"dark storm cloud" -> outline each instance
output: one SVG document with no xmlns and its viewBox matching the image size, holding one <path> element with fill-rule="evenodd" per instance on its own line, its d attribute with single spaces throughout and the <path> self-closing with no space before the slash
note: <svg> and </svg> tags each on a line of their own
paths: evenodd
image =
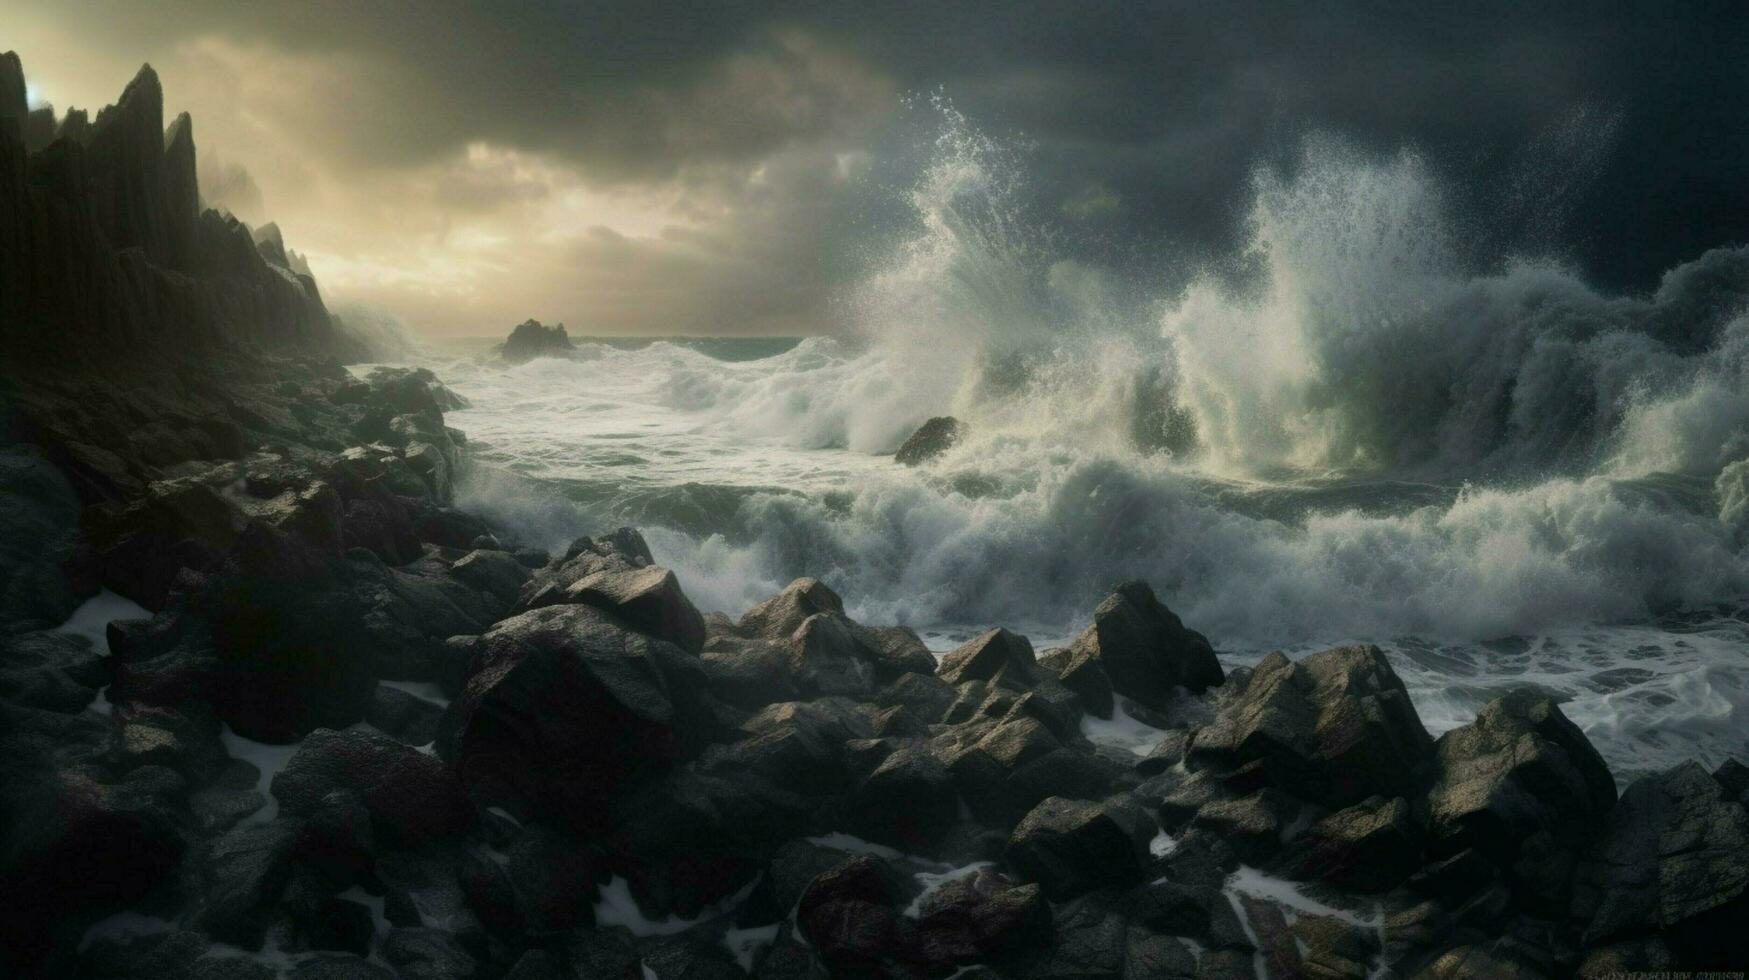
<svg viewBox="0 0 1749 980">
<path fill-rule="evenodd" d="M 524 285 L 563 308 L 566 288 L 594 297 L 580 312 L 622 329 L 764 329 L 823 320 L 870 228 L 882 179 L 899 182 L 918 141 L 897 107 L 904 93 L 942 91 L 982 130 L 1026 140 L 1036 210 L 1088 238 L 1112 262 L 1167 264 L 1185 255 L 1214 259 L 1234 245 L 1256 167 L 1292 168 L 1303 135 L 1316 129 L 1380 151 L 1413 144 L 1453 189 L 1479 261 L 1526 249 L 1558 251 L 1607 284 L 1649 285 L 1663 269 L 1708 247 L 1749 238 L 1749 16 L 1735 3 L 1501 4 L 1031 2 L 1027 3 L 482 3 L 459 0 L 275 3 L 60 0 L 42 14 L 122 58 L 186 57 L 195 39 L 221 40 L 240 88 L 262 66 L 247 96 L 248 121 L 294 136 L 314 177 L 374 184 L 388 211 L 398 174 L 426 173 L 399 207 L 452 208 L 457 215 L 528 213 L 564 195 L 564 178 L 467 164 L 465 155 L 481 143 L 550 161 L 588 187 L 662 196 L 688 224 L 661 234 L 581 234 L 524 266 L 550 268 L 554 280 Z M 843 153 L 869 153 L 876 180 L 843 180 L 831 162 Z M 262 181 L 272 210 L 276 190 L 255 160 L 244 160 Z M 448 234 L 449 219 L 412 222 Z"/>
</svg>

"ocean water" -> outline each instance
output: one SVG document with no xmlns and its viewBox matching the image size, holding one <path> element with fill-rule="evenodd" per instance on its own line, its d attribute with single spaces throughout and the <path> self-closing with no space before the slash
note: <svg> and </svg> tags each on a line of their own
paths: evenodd
<svg viewBox="0 0 1749 980">
<path fill-rule="evenodd" d="M 472 403 L 450 415 L 482 463 L 464 482 L 463 501 L 555 549 L 578 534 L 636 524 L 700 606 L 736 615 L 803 573 L 827 580 L 863 621 L 909 624 L 940 648 L 997 623 L 1028 633 L 1041 649 L 1075 634 L 1110 584 L 1141 577 L 1233 666 L 1280 648 L 1295 656 L 1344 642 L 1376 642 L 1389 652 L 1431 731 L 1460 726 L 1499 691 L 1529 683 L 1557 695 L 1623 779 L 1691 757 L 1709 766 L 1749 750 L 1749 249 L 1719 249 L 1671 270 L 1650 295 L 1603 294 L 1555 259 L 1526 258 L 1474 268 L 1435 178 L 1412 152 L 1369 157 L 1331 140 L 1311 140 L 1293 174 L 1258 173 L 1244 267 L 1197 274 L 1152 298 L 1061 251 L 1006 202 L 1025 177 L 1001 147 L 952 119 L 910 194 L 916 233 L 870 259 L 833 335 L 802 339 L 581 341 L 574 355 L 505 368 L 473 349 L 432 349 L 421 360 Z M 967 421 L 970 436 L 942 457 L 912 470 L 890 454 L 922 420 L 945 413 Z"/>
</svg>

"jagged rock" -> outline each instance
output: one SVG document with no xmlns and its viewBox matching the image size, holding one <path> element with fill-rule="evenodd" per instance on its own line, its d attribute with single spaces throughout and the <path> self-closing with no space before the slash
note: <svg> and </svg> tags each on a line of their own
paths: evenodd
<svg viewBox="0 0 1749 980">
<path fill-rule="evenodd" d="M 814 878 L 802 894 L 796 908 L 796 925 L 827 966 L 837 974 L 870 970 L 881 960 L 893 956 L 901 945 L 903 924 L 895 907 L 902 893 L 894 872 L 879 859 L 865 855 L 852 858 Z"/>
<path fill-rule="evenodd" d="M 507 868 L 520 931 L 525 935 L 538 936 L 561 934 L 576 928 L 593 924 L 594 885 L 605 879 L 599 850 L 582 845 L 565 835 L 537 826 L 525 828 L 509 846 Z"/>
<path fill-rule="evenodd" d="M 1644 933 L 1660 933 L 1681 966 L 1698 969 L 1749 960 L 1749 938 L 1741 927 L 1749 921 L 1749 813 L 1695 762 L 1690 761 L 1661 774 L 1636 780 L 1614 807 L 1575 875 L 1573 916 L 1583 927 L 1587 947 L 1632 939 Z"/>
<path fill-rule="evenodd" d="M 1715 769 L 1712 777 L 1721 785 L 1727 799 L 1734 799 L 1749 807 L 1749 768 L 1733 758 L 1728 758 Z"/>
<path fill-rule="evenodd" d="M 20 704 L 61 712 L 77 712 L 93 701 L 97 689 L 108 681 L 109 675 L 102 653 L 93 649 L 86 638 L 64 633 L 36 632 L 0 638 L 0 694 L 0 698 Z"/>
<path fill-rule="evenodd" d="M 73 557 L 80 515 L 79 501 L 65 477 L 33 447 L 23 446 L 0 451 L 0 633 L 54 627 L 67 619 L 79 602 L 62 567 Z"/>
<path fill-rule="evenodd" d="M 912 434 L 895 453 L 895 461 L 905 466 L 915 466 L 935 458 L 954 446 L 964 437 L 968 426 L 956 418 L 944 416 L 929 419 Z"/>
<path fill-rule="evenodd" d="M 1147 856 L 1148 845 L 1156 831 L 1153 821 L 1135 804 L 1120 800 L 1097 802 L 1051 797 L 1038 804 L 1016 827 L 1006 847 L 1005 858 L 1025 880 L 1037 881 L 1053 901 L 1063 901 L 1095 888 L 1130 884 L 1140 878 Z"/>
<path fill-rule="evenodd" d="M 1342 888 L 1362 892 L 1386 891 L 1400 883 L 1421 864 L 1423 836 L 1405 799 L 1374 797 L 1319 819 L 1306 829 L 1282 861 L 1287 874 L 1298 880 L 1327 882 Z"/>
<path fill-rule="evenodd" d="M 822 582 L 813 578 L 798 578 L 785 587 L 779 594 L 754 606 L 743 615 L 738 624 L 739 630 L 749 635 L 776 641 L 789 637 L 811 616 L 828 612 L 842 615 L 844 610 L 841 598 Z"/>
<path fill-rule="evenodd" d="M 1027 638 L 1002 627 L 989 631 L 944 655 L 936 669 L 936 675 L 948 683 L 956 685 L 968 680 L 993 681 L 1000 675 L 1015 677 L 1022 688 L 1038 671 L 1032 647 Z"/>
<path fill-rule="evenodd" d="M 265 964 L 215 950 L 210 939 L 196 932 L 177 929 L 160 933 L 138 936 L 94 938 L 79 955 L 78 976 L 90 980 L 276 980 L 279 973 Z"/>
<path fill-rule="evenodd" d="M 22 129 L 22 138 L 26 152 L 37 153 L 47 147 L 56 137 L 57 123 L 53 106 L 42 106 L 30 110 L 25 119 Z"/>
<path fill-rule="evenodd" d="M 382 944 L 382 958 L 393 966 L 400 980 L 471 980 L 478 968 L 475 958 L 460 946 L 453 937 L 440 930 L 427 928 L 397 928 L 389 931 Z"/>
<path fill-rule="evenodd" d="M 841 614 L 827 612 L 809 617 L 785 643 L 793 674 L 801 681 L 804 690 L 819 695 L 867 696 L 877 684 L 875 652 L 863 642 L 854 624 Z"/>
<path fill-rule="evenodd" d="M 504 980 L 567 980 L 568 975 L 559 958 L 547 950 L 539 949 L 532 949 L 523 953 L 505 975 Z"/>
<path fill-rule="evenodd" d="M 1278 653 L 1269 655 L 1253 670 L 1246 685 L 1192 740 L 1188 761 L 1194 767 L 1228 771 L 1256 763 L 1268 783 L 1296 796 L 1334 809 L 1352 805 L 1373 796 L 1417 796 L 1431 753 L 1431 742 L 1403 686 L 1381 651 L 1371 646 L 1335 648 L 1293 662 Z"/>
<path fill-rule="evenodd" d="M 566 587 L 565 596 L 570 601 L 591 605 L 616 614 L 634 628 L 670 642 L 690 653 L 698 653 L 704 644 L 705 632 L 703 617 L 686 597 L 672 571 L 654 565 L 640 568 L 605 568 L 587 575 Z"/>
<path fill-rule="evenodd" d="M 628 631 L 600 610 L 579 604 L 536 609 L 501 622 L 483 636 L 474 671 L 447 717 L 439 748 L 477 800 L 509 803 L 522 812 L 542 810 L 585 827 L 596 823 L 601 803 L 634 777 L 658 771 L 679 755 L 675 707 L 652 648 L 662 642 Z"/>
<path fill-rule="evenodd" d="M 746 737 L 731 744 L 712 747 L 693 763 L 621 796 L 610 805 L 615 866 L 623 867 L 633 894 L 648 914 L 694 916 L 704 907 L 734 892 L 771 859 L 779 845 L 808 831 L 822 812 L 851 787 L 846 744 L 873 735 L 869 718 L 849 701 L 828 698 L 813 702 L 772 705 L 743 724 Z"/>
<path fill-rule="evenodd" d="M 1574 857 L 1592 831 L 1606 819 L 1617 794 L 1606 765 L 1582 734 L 1545 695 L 1522 688 L 1485 705 L 1474 723 L 1448 732 L 1437 742 L 1436 777 L 1427 795 L 1434 847 L 1447 854 L 1467 845 L 1482 849 L 1503 866 L 1518 865 L 1517 876 L 1530 891 L 1550 891 L 1549 899 L 1557 901 L 1560 884 L 1571 874 Z"/>
<path fill-rule="evenodd" d="M 363 717 L 376 681 L 352 596 L 334 553 L 311 547 L 257 521 L 245 529 L 202 603 L 211 625 L 212 645 L 220 665 L 211 689 L 219 714 L 240 734 L 263 741 L 284 742 L 319 727 L 343 727 Z"/>
<path fill-rule="evenodd" d="M 736 963 L 733 956 L 723 943 L 689 938 L 681 938 L 661 943 L 647 953 L 641 961 L 646 976 L 652 976 L 657 980 L 739 980 L 747 975 Z"/>
<path fill-rule="evenodd" d="M 0 132 L 6 132 L 16 141 L 22 141 L 22 128 L 28 112 L 28 91 L 20 58 L 14 50 L 0 54 Z"/>
<path fill-rule="evenodd" d="M 320 729 L 308 736 L 283 770 L 274 778 L 271 789 L 286 813 L 310 815 L 322 807 L 329 794 L 340 789 L 358 795 L 378 826 L 398 840 L 411 843 L 458 834 L 472 827 L 475 817 L 459 781 L 439 760 L 384 735 L 359 729 L 340 731 Z"/>
<path fill-rule="evenodd" d="M 787 653 L 776 647 L 760 643 L 747 644 L 737 640 L 723 643 L 707 640 L 706 650 L 701 654 L 702 662 L 709 666 L 712 690 L 727 703 L 754 711 L 772 704 L 797 700 L 802 692 Z"/>
<path fill-rule="evenodd" d="M 904 747 L 892 753 L 853 789 L 847 801 L 853 832 L 866 839 L 888 844 L 910 853 L 925 853 L 959 821 L 959 799 L 947 770 L 925 747 Z"/>
<path fill-rule="evenodd" d="M 875 694 L 876 703 L 884 707 L 905 706 L 916 712 L 929 721 L 938 721 L 954 702 L 956 697 L 954 688 L 932 675 L 918 672 L 906 672 Z"/>
<path fill-rule="evenodd" d="M 290 980 L 397 980 L 395 972 L 354 954 L 334 955 L 322 955 L 300 960 L 288 973 Z"/>
<path fill-rule="evenodd" d="M 272 914 L 272 905 L 278 901 L 291 874 L 294 849 L 302 828 L 297 821 L 281 820 L 263 824 L 246 824 L 233 829 L 212 843 L 207 859 L 206 905 L 200 917 L 201 928 L 219 940 L 250 948 L 259 948 Z"/>
<path fill-rule="evenodd" d="M 1301 810 L 1300 802 L 1267 786 L 1255 792 L 1237 799 L 1212 801 L 1201 806 L 1191 820 L 1191 827 L 1216 834 L 1249 864 L 1264 864 L 1271 860 L 1281 848 L 1290 828 L 1294 826 Z"/>
<path fill-rule="evenodd" d="M 1019 955 L 1045 943 L 1053 920 L 1050 906 L 1038 884 L 1017 884 L 987 866 L 941 885 L 915 902 L 919 959 L 926 965 L 937 967 L 962 966 L 986 960 L 999 960 Z"/>
<path fill-rule="evenodd" d="M 440 928 L 471 949 L 485 941 L 484 929 L 462 886 L 456 859 L 451 853 L 438 851 L 391 851 L 378 856 L 374 870 L 385 889 L 384 916 L 394 926 Z"/>
<path fill-rule="evenodd" d="M 1225 675 L 1205 637 L 1184 627 L 1179 618 L 1159 602 L 1146 582 L 1131 582 L 1120 586 L 1095 609 L 1094 622 L 1072 642 L 1061 676 L 1068 687 L 1089 700 L 1088 711 L 1109 718 L 1112 705 L 1103 702 L 1101 692 L 1107 682 L 1111 690 L 1159 712 L 1169 710 L 1177 687 L 1196 692 L 1221 684 Z"/>
<path fill-rule="evenodd" d="M 194 240 L 200 208 L 192 118 L 185 111 L 176 118 L 164 135 L 164 169 L 163 208 L 165 219 L 166 263 L 169 267 L 183 271 L 194 271 L 197 251 Z"/>
<path fill-rule="evenodd" d="M 140 247 L 151 261 L 169 266 L 173 259 L 169 244 L 170 219 L 165 207 L 163 96 L 157 73 L 148 65 L 143 66 L 126 88 L 117 103 L 100 111 L 93 125 L 87 155 L 92 176 L 94 212 L 110 243 L 117 248 Z"/>
<path fill-rule="evenodd" d="M 476 549 L 458 560 L 448 568 L 451 575 L 474 588 L 489 594 L 501 602 L 506 612 L 516 602 L 523 586 L 531 576 L 529 570 L 509 553 L 499 550 Z"/>
<path fill-rule="evenodd" d="M 560 356 L 575 349 L 563 324 L 548 327 L 531 318 L 516 326 L 499 349 L 500 357 L 507 363 L 518 364 L 543 356 Z"/>
<path fill-rule="evenodd" d="M 335 891 L 358 880 L 372 868 L 378 853 L 377 835 L 371 811 L 358 792 L 348 789 L 333 789 L 323 795 L 319 803 L 304 820 L 293 852 L 302 869 L 317 875 L 325 885 L 331 885 Z M 405 838 L 395 837 L 397 844 Z"/>
<path fill-rule="evenodd" d="M 380 683 L 374 693 L 366 719 L 372 726 L 406 744 L 413 746 L 425 746 L 434 742 L 439 732 L 443 708 L 438 704 L 403 690 Z"/>
<path fill-rule="evenodd" d="M 1502 950 L 1493 944 L 1476 944 L 1451 949 L 1439 956 L 1434 962 L 1415 974 L 1415 980 L 1539 980 L 1544 980 L 1546 975 L 1509 949 Z"/>
<path fill-rule="evenodd" d="M 157 767 L 142 767 L 117 784 L 102 784 L 80 771 L 53 771 L 49 759 L 32 759 L 17 741 L 0 744 L 6 766 L 0 790 L 0 934 L 0 963 L 28 964 L 47 951 L 61 928 L 120 910 L 147 895 L 173 872 L 185 848 L 168 804 L 184 787 L 177 775 Z M 15 734 L 19 720 L 10 717 L 0 731 Z"/>
</svg>

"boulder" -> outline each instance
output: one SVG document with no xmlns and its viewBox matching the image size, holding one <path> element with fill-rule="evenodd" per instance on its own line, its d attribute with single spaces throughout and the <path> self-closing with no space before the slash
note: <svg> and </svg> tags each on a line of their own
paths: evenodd
<svg viewBox="0 0 1749 980">
<path fill-rule="evenodd" d="M 257 520 L 244 529 L 226 562 L 197 598 L 201 619 L 210 625 L 211 644 L 219 664 L 210 690 L 219 716 L 241 735 L 260 741 L 283 744 L 319 727 L 344 727 L 363 717 L 376 682 L 371 644 L 362 630 L 362 614 L 338 557 L 338 531 L 331 548 L 317 547 Z"/>
<path fill-rule="evenodd" d="M 386 735 L 359 729 L 340 731 L 321 729 L 309 735 L 272 783 L 271 790 L 286 813 L 310 815 L 321 809 L 329 795 L 338 790 L 358 795 L 376 825 L 394 840 L 413 843 L 457 835 L 473 827 L 474 814 L 460 782 L 442 762 Z"/>
<path fill-rule="evenodd" d="M 1139 581 L 1122 584 L 1095 609 L 1094 622 L 1072 642 L 1061 676 L 1069 687 L 1096 702 L 1088 706 L 1098 714 L 1103 684 L 1097 677 L 1102 672 L 1112 691 L 1157 711 L 1168 711 L 1179 687 L 1195 693 L 1221 684 L 1225 676 L 1206 637 L 1185 627 L 1176 615 L 1158 601 L 1148 584 Z"/>
<path fill-rule="evenodd" d="M 882 960 L 895 956 L 905 938 L 905 925 L 896 907 L 901 891 L 896 874 L 879 859 L 865 855 L 852 858 L 817 876 L 800 896 L 795 913 L 796 926 L 834 975 L 862 974 L 875 968 Z"/>
<path fill-rule="evenodd" d="M 286 975 L 291 980 L 399 980 L 394 971 L 355 954 L 323 954 L 299 960 Z"/>
<path fill-rule="evenodd" d="M 999 677 L 1009 678 L 1013 686 L 1026 687 L 1039 671 L 1031 644 L 1025 637 L 1003 628 L 996 628 L 988 631 L 943 656 L 935 672 L 945 682 L 956 685 L 968 680 L 995 681 Z"/>
<path fill-rule="evenodd" d="M 65 620 L 79 604 L 62 567 L 73 555 L 79 524 L 79 499 L 65 477 L 33 447 L 10 447 L 0 453 L 0 633 L 55 627 Z"/>
<path fill-rule="evenodd" d="M 1616 797 L 1615 784 L 1604 762 L 1584 736 L 1544 694 L 1521 688 L 1485 705 L 1474 722 L 1444 734 L 1437 744 L 1434 780 L 1427 796 L 1432 835 L 1440 852 L 1451 853 L 1465 846 L 1478 847 L 1504 865 L 1520 860 L 1527 840 L 1552 842 L 1568 855 L 1606 819 Z M 1564 878 L 1570 867 L 1555 870 Z"/>
<path fill-rule="evenodd" d="M 428 928 L 397 928 L 389 931 L 382 943 L 381 956 L 393 967 L 399 980 L 471 980 L 477 975 L 478 965 L 474 957 L 459 945 L 453 936 L 441 930 Z"/>
<path fill-rule="evenodd" d="M 1420 866 L 1425 840 L 1406 799 L 1374 797 L 1316 820 L 1299 836 L 1282 860 L 1282 872 L 1297 880 L 1326 882 L 1347 890 L 1362 892 L 1384 892 L 1396 886 Z"/>
<path fill-rule="evenodd" d="M 294 852 L 302 827 L 294 820 L 279 820 L 269 823 L 239 825 L 212 843 L 208 849 L 205 876 L 205 906 L 198 919 L 202 929 L 218 940 L 253 949 L 259 949 L 273 913 L 291 875 Z"/>
<path fill-rule="evenodd" d="M 1545 980 L 1546 974 L 1513 950 L 1494 943 L 1480 943 L 1453 948 L 1443 953 L 1432 962 L 1414 975 L 1414 980 L 1524 980 Z"/>
<path fill-rule="evenodd" d="M 173 773 L 146 766 L 117 784 L 104 784 L 77 770 L 56 772 L 21 759 L 20 745 L 5 744 L 7 768 L 0 786 L 0 908 L 0 973 L 13 964 L 22 975 L 56 940 L 56 930 L 116 912 L 147 896 L 175 871 L 187 845 L 177 829 L 169 796 L 182 786 Z M 9 719 L 0 731 L 9 731 L 17 723 Z"/>
<path fill-rule="evenodd" d="M 1004 857 L 1023 879 L 1038 882 L 1053 901 L 1063 901 L 1096 888 L 1129 885 L 1140 879 L 1156 829 L 1153 820 L 1134 803 L 1121 800 L 1098 802 L 1051 797 L 1038 804 L 1016 827 L 1007 844 Z"/>
<path fill-rule="evenodd" d="M 828 612 L 842 615 L 844 611 L 842 600 L 827 586 L 815 578 L 798 578 L 792 582 L 779 594 L 752 607 L 739 620 L 738 629 L 748 635 L 778 641 L 788 638 L 811 616 Z"/>
<path fill-rule="evenodd" d="M 88 640 L 78 635 L 49 632 L 35 632 L 0 637 L 0 691 L 0 697 L 13 702 L 59 712 L 77 712 L 92 702 L 97 690 L 110 680 L 103 652 L 94 649 Z"/>
<path fill-rule="evenodd" d="M 1344 808 L 1375 796 L 1418 796 L 1431 755 L 1431 742 L 1401 682 L 1378 647 L 1356 646 L 1331 649 L 1292 662 L 1279 653 L 1269 655 L 1252 671 L 1245 686 L 1193 737 L 1187 759 L 1193 768 L 1230 771 L 1254 764 L 1263 780 L 1281 790 L 1329 808 Z"/>
<path fill-rule="evenodd" d="M 684 733 L 676 733 L 676 710 L 653 648 L 662 642 L 628 630 L 603 611 L 584 605 L 562 605 L 533 610 L 501 622 L 481 637 L 473 671 L 447 716 L 438 748 L 479 802 L 508 804 L 515 812 L 544 811 L 580 827 L 597 826 L 602 803 L 634 779 L 659 772 L 675 759 Z"/>
<path fill-rule="evenodd" d="M 1018 884 L 986 865 L 946 881 L 913 902 L 917 924 L 918 959 L 928 967 L 943 968 L 1014 957 L 1046 942 L 1051 926 L 1051 907 L 1038 884 Z"/>
<path fill-rule="evenodd" d="M 366 719 L 371 726 L 410 746 L 425 746 L 434 742 L 438 735 L 444 708 L 439 704 L 385 683 L 376 687 Z"/>
<path fill-rule="evenodd" d="M 943 416 L 930 418 L 908 437 L 895 454 L 895 461 L 905 466 L 916 466 L 940 456 L 963 439 L 967 431 L 965 423 L 953 417 Z"/>
<path fill-rule="evenodd" d="M 1742 926 L 1749 921 L 1749 813 L 1695 762 L 1690 761 L 1658 775 L 1644 777 L 1631 785 L 1608 815 L 1598 839 L 1587 851 L 1574 878 L 1573 916 L 1583 927 L 1586 946 L 1599 946 L 1659 933 L 1681 968 L 1701 969 L 1749 961 L 1749 938 Z"/>
<path fill-rule="evenodd" d="M 601 856 L 597 849 L 580 844 L 569 836 L 537 826 L 524 829 L 508 847 L 506 869 L 516 908 L 519 930 L 529 936 L 557 935 L 594 922 L 593 905 L 596 894 L 595 885 L 604 878 Z"/>
<path fill-rule="evenodd" d="M 690 653 L 699 653 L 705 640 L 704 618 L 686 597 L 673 571 L 655 566 L 641 567 L 603 568 L 579 579 L 564 589 L 566 600 L 594 606 L 615 614 L 633 628 L 669 642 Z"/>
<path fill-rule="evenodd" d="M 888 844 L 908 853 L 927 853 L 959 821 L 959 799 L 947 770 L 924 746 L 906 746 L 892 753 L 853 789 L 847 801 L 852 831 L 865 839 Z"/>
<path fill-rule="evenodd" d="M 507 610 L 515 603 L 523 586 L 530 577 L 529 569 L 509 553 L 501 550 L 476 549 L 456 561 L 449 567 L 449 574 L 464 583 L 493 597 Z"/>
</svg>

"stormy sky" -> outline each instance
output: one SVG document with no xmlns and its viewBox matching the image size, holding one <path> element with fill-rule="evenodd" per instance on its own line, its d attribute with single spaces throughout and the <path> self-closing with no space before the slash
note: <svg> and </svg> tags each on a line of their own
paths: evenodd
<svg viewBox="0 0 1749 980">
<path fill-rule="evenodd" d="M 1531 253 L 1558 256 L 1607 288 L 1647 290 L 1672 263 L 1749 238 L 1749 20 L 1740 3 L 1494 4 L 1016 2 L 1012 3 L 490 3 L 455 0 L 239 2 L 235 0 L 0 0 L 0 47 L 19 51 L 38 101 L 92 108 L 111 102 L 143 61 L 160 71 L 169 112 L 192 111 L 206 197 L 252 222 L 277 219 L 290 246 L 306 252 L 331 303 L 379 306 L 432 333 L 492 335 L 527 317 L 565 321 L 575 333 L 809 333 L 837 329 L 838 298 L 906 218 L 903 198 L 931 131 L 918 97 L 938 94 L 1025 160 L 1025 207 L 1097 263 L 1169 285 L 1238 244 L 1251 177 L 1259 166 L 1289 167 L 1307 132 L 1332 133 L 1365 150 L 1417 149 L 1451 190 L 1478 262 Z"/>
</svg>

